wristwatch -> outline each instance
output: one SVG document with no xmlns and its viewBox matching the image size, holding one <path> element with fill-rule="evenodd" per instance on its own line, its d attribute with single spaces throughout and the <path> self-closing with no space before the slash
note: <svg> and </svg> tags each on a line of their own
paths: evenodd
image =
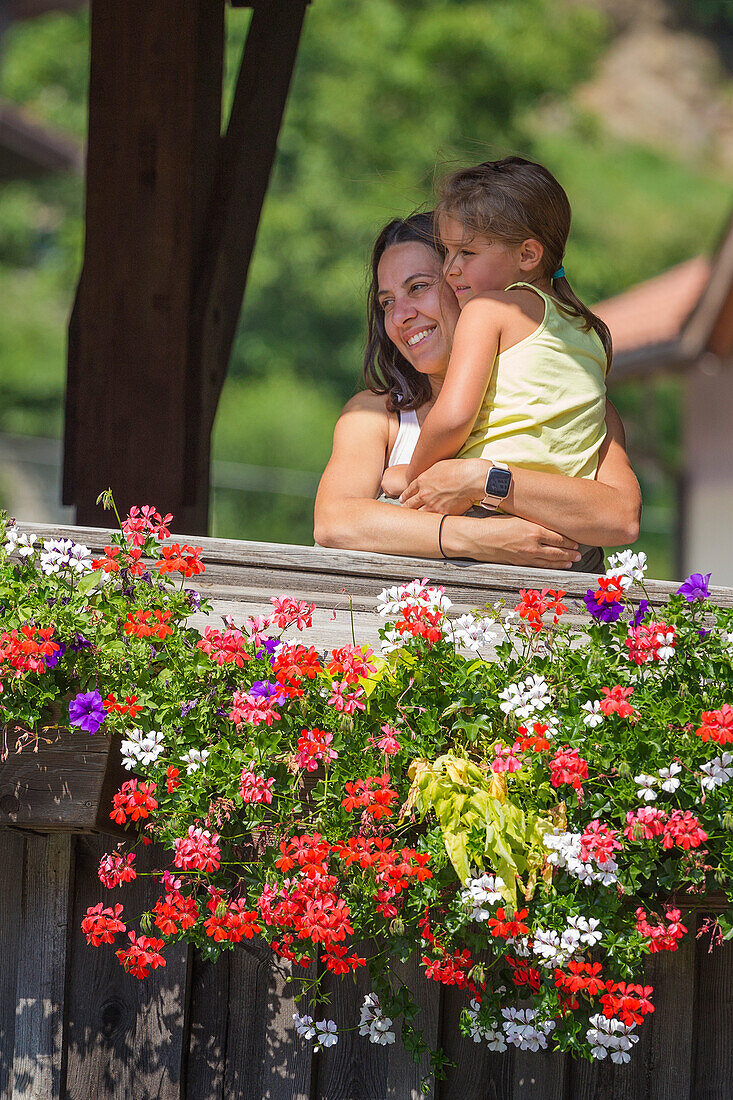
<svg viewBox="0 0 733 1100">
<path fill-rule="evenodd" d="M 488 473 L 485 485 L 485 495 L 479 505 L 489 511 L 496 511 L 509 492 L 512 481 L 512 474 L 506 464 L 489 459 L 491 467 Z"/>
</svg>

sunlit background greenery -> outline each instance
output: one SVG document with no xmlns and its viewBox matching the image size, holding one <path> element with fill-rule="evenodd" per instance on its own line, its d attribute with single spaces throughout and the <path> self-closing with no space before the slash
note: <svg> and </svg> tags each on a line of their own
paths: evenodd
<svg viewBox="0 0 733 1100">
<path fill-rule="evenodd" d="M 385 220 L 429 203 L 435 174 L 449 165 L 517 152 L 542 160 L 560 177 L 574 204 L 574 227 L 565 267 L 584 300 L 595 302 L 713 247 L 731 205 L 730 173 L 647 146 L 611 137 L 599 119 L 576 105 L 572 90 L 592 76 L 615 32 L 607 16 L 595 4 L 550 0 L 314 0 L 309 12 L 238 334 L 215 430 L 214 455 L 219 464 L 211 518 L 215 534 L 274 541 L 311 542 L 312 487 L 329 454 L 333 423 L 343 401 L 359 387 L 366 257 L 372 239 Z M 66 322 L 79 269 L 83 232 L 82 180 L 70 177 L 0 185 L 0 432 L 59 436 L 62 428 Z M 84 138 L 89 19 L 82 12 L 35 19 L 8 29 L 0 69 L 0 94 L 30 108 L 38 118 Z M 647 508 L 642 541 L 657 577 L 673 574 L 674 479 L 679 458 L 679 383 L 665 379 L 615 390 L 643 483 Z M 250 16 L 242 9 L 228 12 L 227 102 Z M 733 19 L 728 2 L 699 5 L 698 30 L 711 33 Z"/>
</svg>

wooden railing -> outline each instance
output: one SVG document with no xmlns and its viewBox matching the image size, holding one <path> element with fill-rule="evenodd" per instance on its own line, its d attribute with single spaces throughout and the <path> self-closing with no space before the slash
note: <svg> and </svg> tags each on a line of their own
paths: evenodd
<svg viewBox="0 0 733 1100">
<path fill-rule="evenodd" d="M 88 949 L 79 926 L 87 907 L 103 897 L 96 868 L 116 839 L 57 828 L 44 834 L 8 827 L 0 829 L 0 1099 L 5 1100 L 245 1100 L 417 1100 L 425 1065 L 415 1066 L 399 1045 L 376 1048 L 351 1031 L 332 1049 L 316 1055 L 292 1032 L 293 1001 L 283 968 L 265 947 L 243 943 L 211 965 L 181 945 L 166 949 L 167 965 L 140 982 L 123 971 L 110 949 Z M 656 1013 L 645 1022 L 630 1066 L 578 1063 L 557 1054 L 495 1053 L 460 1036 L 457 1021 L 465 996 L 426 981 L 413 959 L 403 972 L 422 1005 L 420 1024 L 430 1042 L 442 1045 L 456 1066 L 428 1095 L 443 1100 L 733 1100 L 733 944 L 708 953 L 706 941 L 689 936 L 678 953 L 651 957 L 646 976 L 655 989 Z M 457 614 L 501 599 L 513 606 L 520 588 L 558 586 L 567 590 L 571 619 L 586 620 L 582 598 L 593 579 L 581 574 L 484 565 L 464 565 L 364 553 L 199 538 L 207 568 L 196 587 L 213 602 L 213 616 L 231 614 L 235 620 L 268 609 L 270 595 L 286 593 L 318 604 L 311 639 L 322 648 L 352 639 L 374 642 L 380 620 L 372 612 L 380 588 L 419 576 L 445 585 Z M 331 980 L 328 1016 L 345 1026 L 353 1026 L 369 980 L 361 972 L 355 983 Z M 154 904 L 156 882 L 141 875 L 126 888 L 126 907 L 138 912 Z M 70 537 L 98 550 L 108 541 L 109 532 L 82 528 L 36 528 L 37 534 Z M 653 581 L 646 586 L 652 601 L 662 603 L 677 586 Z M 141 872 L 161 861 L 156 849 L 142 849 L 136 861 Z M 693 931 L 704 924 L 705 907 L 689 912 L 685 922 Z M 717 588 L 712 597 L 720 606 L 733 606 L 733 590 Z M 0 764 L 0 813 L 4 797 Z"/>
</svg>

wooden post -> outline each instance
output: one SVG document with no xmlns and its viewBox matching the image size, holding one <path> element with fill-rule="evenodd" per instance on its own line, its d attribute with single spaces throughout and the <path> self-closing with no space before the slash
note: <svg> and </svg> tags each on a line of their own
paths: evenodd
<svg viewBox="0 0 733 1100">
<path fill-rule="evenodd" d="M 207 532 L 210 435 L 232 345 L 260 214 L 274 157 L 307 0 L 276 0 L 255 6 L 227 131 L 221 138 L 221 100 L 225 0 L 92 0 L 92 27 L 85 262 L 70 325 L 63 500 L 77 506 L 77 523 L 101 524 L 103 515 L 95 503 L 98 492 L 110 485 L 122 510 L 134 503 L 152 503 L 175 514 L 177 531 Z"/>
<path fill-rule="evenodd" d="M 205 530 L 208 509 L 207 492 L 189 493 L 190 505 L 183 509 L 184 486 L 191 476 L 183 449 L 186 432 L 184 396 L 189 388 L 188 334 L 194 279 L 220 139 L 225 0 L 92 0 L 90 93 L 84 264 L 70 327 L 64 481 L 64 502 L 76 504 L 79 523 L 99 523 L 103 513 L 94 504 L 100 490 L 111 485 L 123 510 L 133 503 L 155 503 L 176 514 L 178 530 Z"/>
</svg>

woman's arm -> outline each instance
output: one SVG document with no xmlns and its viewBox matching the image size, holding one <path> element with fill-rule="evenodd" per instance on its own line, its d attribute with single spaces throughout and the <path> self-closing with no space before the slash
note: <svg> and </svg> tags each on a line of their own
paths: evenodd
<svg viewBox="0 0 733 1100">
<path fill-rule="evenodd" d="M 427 415 L 411 460 L 407 477 L 408 483 L 438 461 L 454 457 L 468 438 L 481 406 L 493 370 L 501 335 L 500 314 L 494 299 L 481 297 L 468 302 L 463 309 L 456 326 L 450 360 L 445 379 L 434 405 Z"/>
<path fill-rule="evenodd" d="M 384 409 L 384 399 L 366 393 L 358 395 L 348 403 L 336 425 L 332 455 L 321 481 L 316 499 L 314 533 L 315 541 L 322 546 L 439 559 L 438 532 L 441 515 L 423 511 L 414 511 L 376 500 L 389 440 L 389 420 Z M 550 568 L 569 568 L 571 563 L 579 559 L 576 542 L 534 523 L 508 516 L 491 522 L 456 515 L 445 522 L 443 530 L 443 549 L 449 557 L 469 557 L 475 560 Z"/>
<path fill-rule="evenodd" d="M 560 531 L 582 543 L 615 546 L 634 542 L 638 538 L 641 503 L 639 486 L 626 454 L 624 429 L 617 412 L 611 403 L 607 402 L 606 418 L 607 434 L 599 454 L 599 463 L 595 480 L 512 468 L 513 483 L 501 510 Z M 413 481 L 401 498 L 408 508 L 461 513 L 482 496 L 489 465 L 487 460 L 468 459 L 440 463 Z"/>
</svg>

